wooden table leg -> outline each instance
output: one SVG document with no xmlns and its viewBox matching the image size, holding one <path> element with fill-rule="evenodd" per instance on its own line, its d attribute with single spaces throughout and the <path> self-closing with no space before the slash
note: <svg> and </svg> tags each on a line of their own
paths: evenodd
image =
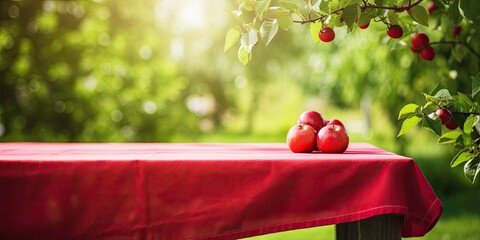
<svg viewBox="0 0 480 240">
<path fill-rule="evenodd" d="M 386 215 L 382 215 L 376 216 L 358 221 L 339 224 L 336 225 L 336 239 L 339 240 L 401 240 L 401 230 L 403 222 L 403 215 L 391 214 Z"/>
</svg>

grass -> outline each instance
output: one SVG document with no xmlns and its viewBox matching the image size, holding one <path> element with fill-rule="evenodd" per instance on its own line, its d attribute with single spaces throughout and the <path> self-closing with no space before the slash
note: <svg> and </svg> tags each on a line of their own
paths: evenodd
<svg viewBox="0 0 480 240">
<path fill-rule="evenodd" d="M 455 240 L 459 239 L 464 240 L 480 240 L 480 215 L 463 215 L 443 219 L 441 218 L 437 224 L 426 236 L 419 238 L 409 238 L 415 240 Z"/>
<path fill-rule="evenodd" d="M 414 240 L 480 240 L 480 215 L 465 215 L 446 218 L 441 218 L 435 227 L 423 237 L 415 238 L 407 238 Z M 284 239 L 307 240 L 330 240 L 335 239 L 335 227 L 333 226 L 325 226 L 306 229 L 295 230 L 247 238 L 244 240 L 273 240 Z"/>
</svg>

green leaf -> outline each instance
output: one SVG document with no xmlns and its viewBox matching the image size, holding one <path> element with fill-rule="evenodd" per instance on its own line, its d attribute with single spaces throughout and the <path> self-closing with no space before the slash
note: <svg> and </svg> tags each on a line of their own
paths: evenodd
<svg viewBox="0 0 480 240">
<path fill-rule="evenodd" d="M 439 99 L 443 101 L 449 101 L 453 100 L 453 98 L 448 90 L 449 89 L 442 89 L 438 91 L 434 96 L 434 97 Z"/>
<path fill-rule="evenodd" d="M 462 147 L 471 147 L 473 143 L 473 139 L 471 134 L 468 134 L 464 132 L 462 134 L 462 138 L 461 138 L 463 142 L 463 143 L 460 144 L 464 146 Z"/>
<path fill-rule="evenodd" d="M 268 9 L 270 5 L 271 1 L 272 0 L 263 0 L 259 1 L 257 6 L 256 8 L 256 12 L 258 17 L 261 18 L 263 15 Z"/>
<path fill-rule="evenodd" d="M 414 20 L 420 24 L 425 25 L 423 26 L 428 26 L 428 17 L 429 15 L 425 8 L 423 6 L 417 5 L 409 10 L 410 15 Z"/>
<path fill-rule="evenodd" d="M 388 17 L 390 24 L 395 25 L 399 25 L 399 18 L 398 14 L 392 11 L 389 11 L 388 13 Z"/>
<path fill-rule="evenodd" d="M 339 15 L 333 15 L 331 20 L 334 24 L 335 27 L 343 27 L 345 25 L 345 21 L 343 20 L 343 16 Z M 349 28 L 348 30 L 350 30 Z"/>
<path fill-rule="evenodd" d="M 285 15 L 277 18 L 278 23 L 280 27 L 281 28 L 285 31 L 288 31 L 293 22 L 293 21 L 290 15 Z"/>
<path fill-rule="evenodd" d="M 360 26 L 367 24 L 369 24 L 372 18 L 373 19 L 375 16 L 374 11 L 371 10 L 371 9 L 360 13 L 360 16 L 358 17 L 358 21 L 357 25 Z"/>
<path fill-rule="evenodd" d="M 467 161 L 471 160 L 473 158 L 473 154 L 469 153 L 468 150 L 469 149 L 465 149 L 461 151 L 452 159 L 450 165 L 452 168 L 455 167 L 464 162 Z"/>
<path fill-rule="evenodd" d="M 289 15 L 291 11 L 283 7 L 277 6 L 272 6 L 265 12 L 264 16 L 269 19 L 276 19 L 282 16 Z"/>
<path fill-rule="evenodd" d="M 462 133 L 463 134 L 459 137 L 457 139 L 453 145 L 453 148 L 457 150 L 461 150 L 466 148 L 466 146 L 464 142 L 464 137 L 463 139 L 464 134 Z"/>
<path fill-rule="evenodd" d="M 399 120 L 410 117 L 415 116 L 418 112 L 420 107 L 416 104 L 411 103 L 406 105 L 400 110 L 399 114 L 398 119 Z"/>
<path fill-rule="evenodd" d="M 472 98 L 474 98 L 480 91 L 480 72 L 478 73 L 473 77 L 472 82 Z"/>
<path fill-rule="evenodd" d="M 310 13 L 314 12 L 318 12 L 320 11 L 319 6 L 320 8 L 320 3 L 323 1 L 319 0 L 305 0 L 306 4 L 305 6 L 304 4 L 304 6 L 307 10 L 308 8 Z"/>
<path fill-rule="evenodd" d="M 412 17 L 409 15 L 402 15 L 400 18 L 401 22 L 405 23 L 406 24 L 413 25 L 414 21 Z"/>
<path fill-rule="evenodd" d="M 473 103 L 469 97 L 464 94 L 460 92 L 458 92 L 458 94 L 455 98 L 454 96 L 455 102 L 455 104 L 454 105 L 456 110 L 464 112 L 468 112 L 472 109 Z"/>
<path fill-rule="evenodd" d="M 429 95 L 433 95 L 432 96 L 436 94 L 436 93 L 442 89 L 441 83 L 438 83 L 431 91 L 429 94 Z"/>
<path fill-rule="evenodd" d="M 243 11 L 239 10 L 231 10 L 233 11 L 229 12 L 234 18 L 235 19 L 238 21 L 242 15 L 243 13 Z"/>
<path fill-rule="evenodd" d="M 453 47 L 451 52 L 453 57 L 457 62 L 461 62 L 468 53 L 466 49 L 463 46 L 457 45 Z"/>
<path fill-rule="evenodd" d="M 427 130 L 428 130 L 437 135 L 440 136 L 442 135 L 442 126 L 441 122 L 439 118 L 433 119 L 432 119 L 429 117 L 424 117 L 422 124 L 422 127 Z"/>
<path fill-rule="evenodd" d="M 255 0 L 243 0 L 241 1 L 240 1 L 239 5 L 239 9 L 245 10 L 248 11 L 253 11 L 255 6 Z"/>
<path fill-rule="evenodd" d="M 244 32 L 242 35 L 240 40 L 241 44 L 245 50 L 249 53 L 250 53 L 253 47 L 254 46 L 255 46 L 258 41 L 258 37 L 256 29 L 252 28 L 250 28 L 248 32 Z"/>
<path fill-rule="evenodd" d="M 459 0 L 456 0 L 452 2 L 449 7 L 447 13 L 454 25 L 458 25 L 463 19 L 462 15 L 460 14 L 459 7 Z"/>
<path fill-rule="evenodd" d="M 465 120 L 466 122 L 466 118 L 465 114 L 461 113 L 453 112 L 452 115 L 453 119 L 458 126 L 462 129 L 464 125 Z"/>
<path fill-rule="evenodd" d="M 359 4 L 355 3 L 352 3 L 344 8 L 343 10 L 343 14 L 344 20 L 348 28 L 348 29 L 352 30 L 356 18 L 357 19 L 359 15 L 360 17 L 361 10 Z"/>
<path fill-rule="evenodd" d="M 411 129 L 416 125 L 423 119 L 421 118 L 416 116 L 412 116 L 412 117 L 405 119 L 403 123 L 400 131 L 398 135 L 396 136 L 398 137 L 402 135 Z"/>
<path fill-rule="evenodd" d="M 480 159 L 479 157 L 475 157 L 467 162 L 464 166 L 464 173 L 467 178 L 468 179 L 473 183 L 475 182 L 476 178 L 476 177 L 480 171 Z"/>
<path fill-rule="evenodd" d="M 427 115 L 437 110 L 438 109 L 438 105 L 434 104 L 436 103 L 431 102 L 427 102 L 422 108 L 421 112 Z"/>
<path fill-rule="evenodd" d="M 265 44 L 267 46 L 274 37 L 277 34 L 279 26 L 278 22 L 276 19 L 272 21 L 264 21 L 262 25 L 261 24 L 260 33 L 261 37 Z"/>
<path fill-rule="evenodd" d="M 351 3 L 351 2 L 355 2 L 352 0 L 338 0 L 339 2 L 339 8 L 344 7 Z"/>
<path fill-rule="evenodd" d="M 467 134 L 471 134 L 474 126 L 477 122 L 478 120 L 478 116 L 473 114 L 469 116 L 464 123 L 463 131 Z"/>
<path fill-rule="evenodd" d="M 297 5 L 293 3 L 289 2 L 281 1 L 278 3 L 283 7 L 290 10 L 290 11 L 295 13 L 299 13 L 299 9 Z"/>
<path fill-rule="evenodd" d="M 323 25 L 320 21 L 309 24 L 311 25 L 310 26 L 310 33 L 315 43 L 319 43 L 320 41 L 318 34 Z"/>
<path fill-rule="evenodd" d="M 467 22 L 472 23 L 476 23 L 480 22 L 480 1 L 476 0 L 460 0 L 459 3 L 459 8 L 460 14 L 464 17 Z"/>
<path fill-rule="evenodd" d="M 325 14 L 330 14 L 330 7 L 328 2 L 327 1 L 323 1 L 323 0 L 320 3 L 319 10 L 321 10 L 319 11 Z"/>
<path fill-rule="evenodd" d="M 248 63 L 251 59 L 251 52 L 249 52 L 242 46 L 240 46 L 238 50 L 238 57 L 239 61 L 244 65 L 247 65 Z"/>
<path fill-rule="evenodd" d="M 456 142 L 457 138 L 461 136 L 462 134 L 462 132 L 460 131 L 449 131 L 441 136 L 438 140 L 438 144 L 452 144 Z"/>
<path fill-rule="evenodd" d="M 237 27 L 233 27 L 231 28 L 227 31 L 225 43 L 224 47 L 224 51 L 226 51 L 231 47 L 238 42 L 242 34 L 242 28 L 238 26 Z"/>
</svg>

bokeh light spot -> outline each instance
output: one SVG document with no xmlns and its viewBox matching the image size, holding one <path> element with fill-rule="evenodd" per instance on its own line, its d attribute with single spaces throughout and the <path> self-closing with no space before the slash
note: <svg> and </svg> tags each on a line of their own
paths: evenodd
<svg viewBox="0 0 480 240">
<path fill-rule="evenodd" d="M 113 110 L 111 113 L 111 119 L 115 122 L 120 122 L 123 118 L 123 114 L 120 110 L 116 109 L 117 110 Z"/>
<path fill-rule="evenodd" d="M 198 116 L 202 117 L 214 111 L 215 106 L 215 102 L 213 98 L 214 97 L 206 96 L 189 96 L 186 103 L 187 107 L 190 111 L 194 113 Z"/>
<path fill-rule="evenodd" d="M 5 127 L 1 122 L 0 124 L 0 137 L 4 135 L 6 131 Z"/>
<path fill-rule="evenodd" d="M 55 2 L 53 1 L 44 1 L 43 4 L 43 10 L 47 12 L 53 12 L 55 9 Z"/>
<path fill-rule="evenodd" d="M 247 85 L 247 78 L 244 76 L 240 75 L 235 78 L 234 83 L 236 88 L 245 88 Z"/>
<path fill-rule="evenodd" d="M 143 107 L 144 111 L 148 114 L 154 114 L 157 110 L 157 105 L 152 101 L 146 101 L 145 103 L 144 101 Z"/>
<path fill-rule="evenodd" d="M 99 9 L 98 8 L 97 15 L 101 20 L 105 20 L 109 19 L 111 15 L 110 11 L 107 7 L 103 7 Z"/>
<path fill-rule="evenodd" d="M 185 53 L 184 46 L 184 41 L 181 39 L 173 39 L 170 43 L 170 55 L 172 60 L 181 60 L 184 56 L 184 51 Z"/>
<path fill-rule="evenodd" d="M 15 5 L 11 5 L 8 10 L 8 15 L 12 18 L 17 18 L 19 16 L 20 12 L 19 7 Z"/>
<path fill-rule="evenodd" d="M 86 89 L 90 91 L 94 91 L 97 86 L 97 81 L 95 77 L 93 76 L 88 76 L 85 80 L 84 85 Z"/>
<path fill-rule="evenodd" d="M 103 46 L 107 46 L 110 42 L 110 36 L 106 33 L 101 33 L 98 38 L 98 43 Z"/>
<path fill-rule="evenodd" d="M 63 113 L 65 110 L 65 103 L 61 101 L 56 101 L 54 105 L 54 110 L 58 113 Z"/>
<path fill-rule="evenodd" d="M 141 47 L 139 51 L 139 54 L 142 59 L 147 60 L 151 58 L 153 54 L 152 50 L 153 49 L 148 46 L 145 45 Z"/>
</svg>

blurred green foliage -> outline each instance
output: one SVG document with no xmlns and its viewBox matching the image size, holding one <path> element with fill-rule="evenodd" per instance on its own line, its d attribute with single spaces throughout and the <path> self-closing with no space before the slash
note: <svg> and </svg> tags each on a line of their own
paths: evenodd
<svg viewBox="0 0 480 240">
<path fill-rule="evenodd" d="M 0 118 L 2 141 L 169 141 L 177 134 L 194 136 L 202 131 L 221 126 L 221 118 L 226 111 L 232 108 L 234 103 L 226 90 L 233 77 L 228 63 L 221 68 L 216 68 L 220 59 L 215 59 L 223 52 L 214 47 L 223 43 L 223 33 L 210 31 L 208 37 L 199 29 L 186 29 L 171 21 L 182 3 L 170 1 L 143 1 L 139 3 L 123 1 L 0 1 L 0 36 L 1 48 L 0 71 Z M 200 126 L 205 118 L 209 121 L 202 130 Z"/>
<path fill-rule="evenodd" d="M 478 60 L 467 54 L 454 58 L 451 54 L 451 46 L 438 46 L 435 62 L 424 62 L 409 51 L 408 38 L 393 41 L 385 35 L 385 25 L 371 22 L 369 29 L 354 31 L 348 34 L 339 30 L 333 44 L 313 43 L 307 26 L 292 25 L 289 32 L 280 30 L 267 49 L 261 42 L 256 47 L 252 61 L 245 68 L 236 60 L 236 50 L 223 51 L 225 32 L 236 23 L 226 10 L 235 8 L 236 1 L 200 1 L 148 0 L 137 3 L 123 0 L 96 0 L 90 1 L 0 1 L 0 141 L 189 141 L 218 140 L 207 137 L 225 134 L 237 134 L 272 135 L 264 141 L 283 141 L 285 134 L 301 112 L 308 109 L 318 110 L 328 118 L 341 117 L 353 135 L 357 134 L 362 141 L 376 139 L 389 150 L 403 152 L 408 138 L 394 138 L 400 124 L 396 120 L 399 108 L 409 102 L 422 100 L 421 92 L 430 91 L 439 81 L 455 89 L 468 88 L 471 73 L 478 72 Z M 431 41 L 439 40 L 441 34 L 432 33 Z M 408 31 L 421 31 L 423 26 L 417 28 Z M 464 25 L 464 32 L 469 32 L 468 25 Z M 352 109 L 352 114 L 343 110 Z"/>
</svg>

